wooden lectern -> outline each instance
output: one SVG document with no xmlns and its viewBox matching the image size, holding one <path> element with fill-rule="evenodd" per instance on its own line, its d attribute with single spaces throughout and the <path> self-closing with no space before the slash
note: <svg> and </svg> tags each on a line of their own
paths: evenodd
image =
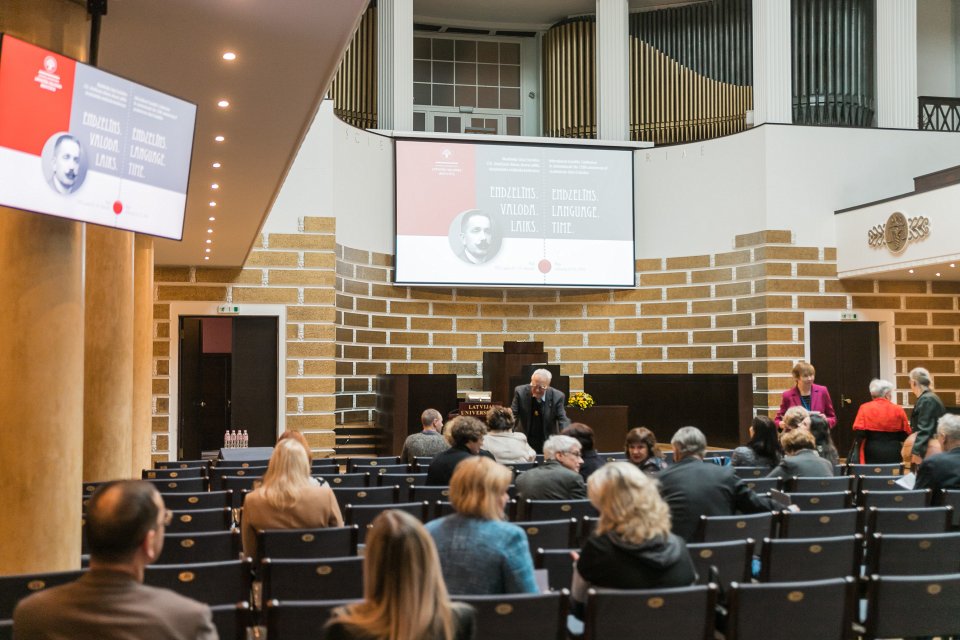
<svg viewBox="0 0 960 640">
<path fill-rule="evenodd" d="M 512 400 L 513 389 L 510 385 L 510 378 L 517 375 L 525 365 L 547 362 L 547 354 L 543 349 L 543 342 L 527 342 L 505 341 L 503 347 L 503 352 L 483 352 L 483 388 L 492 392 L 492 400 L 509 406 Z"/>
<path fill-rule="evenodd" d="M 399 455 L 406 437 L 421 430 L 420 414 L 427 408 L 435 408 L 445 417 L 458 406 L 457 399 L 457 374 L 382 374 L 377 376 L 375 422 L 380 438 L 377 447 L 378 455 Z"/>
</svg>

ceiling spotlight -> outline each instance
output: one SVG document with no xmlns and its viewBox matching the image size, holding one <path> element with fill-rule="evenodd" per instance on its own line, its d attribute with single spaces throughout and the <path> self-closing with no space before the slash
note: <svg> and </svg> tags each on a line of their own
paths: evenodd
<svg viewBox="0 0 960 640">
<path fill-rule="evenodd" d="M 204 260 L 208 260 L 211 258 L 208 256 L 204 256 Z"/>
<path fill-rule="evenodd" d="M 218 107 L 225 108 L 226 108 L 230 106 L 230 104 L 228 100 L 223 99 L 217 102 Z"/>
<path fill-rule="evenodd" d="M 219 189 L 219 184 L 217 183 L 212 183 L 210 188 L 216 190 Z"/>
<path fill-rule="evenodd" d="M 955 263 L 950 263 L 950 268 L 955 268 Z"/>
<path fill-rule="evenodd" d="M 226 51 L 228 52 L 223 53 L 222 58 L 226 61 L 234 61 L 237 57 L 235 53 L 230 51 Z"/>
<path fill-rule="evenodd" d="M 221 167 L 222 166 L 220 162 L 214 162 L 212 165 L 212 167 L 216 169 Z"/>
<path fill-rule="evenodd" d="M 226 138 L 222 135 L 218 135 L 215 137 L 215 141 L 218 142 L 223 142 L 225 139 Z"/>
<path fill-rule="evenodd" d="M 940 272 L 936 272 L 935 275 L 936 277 L 940 277 L 941 275 L 941 273 Z"/>
<path fill-rule="evenodd" d="M 217 219 L 213 216 L 211 216 L 207 219 L 210 221 L 214 221 Z"/>
<path fill-rule="evenodd" d="M 914 269 L 910 269 L 909 268 L 908 273 L 912 274 L 914 273 Z"/>
<path fill-rule="evenodd" d="M 211 201 L 209 204 L 210 207 L 214 207 L 218 205 L 217 204 L 215 201 Z"/>
<path fill-rule="evenodd" d="M 213 229 L 212 228 L 208 228 L 207 231 L 208 235 L 210 233 L 213 233 Z"/>
<path fill-rule="evenodd" d="M 205 249 L 206 254 L 211 252 L 211 247 L 210 249 L 209 247 Z"/>
<path fill-rule="evenodd" d="M 205 244 L 212 244 L 212 240 L 208 238 L 205 242 L 207 243 Z"/>
</svg>

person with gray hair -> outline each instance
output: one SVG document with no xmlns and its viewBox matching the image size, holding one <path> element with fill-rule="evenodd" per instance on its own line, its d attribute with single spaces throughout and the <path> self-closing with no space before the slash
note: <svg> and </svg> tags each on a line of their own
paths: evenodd
<svg viewBox="0 0 960 640">
<path fill-rule="evenodd" d="M 562 392 L 551 387 L 552 374 L 549 370 L 541 368 L 532 372 L 530 384 L 517 386 L 515 389 L 511 409 L 530 445 L 536 452 L 540 453 L 547 438 L 560 432 L 571 423 L 564 410 L 566 398 Z"/>
<path fill-rule="evenodd" d="M 929 457 L 921 464 L 916 477 L 915 489 L 931 489 L 935 498 L 941 489 L 960 489 L 960 416 L 947 413 L 940 417 L 937 428 L 937 438 L 942 448 L 943 453 Z"/>
<path fill-rule="evenodd" d="M 660 494 L 670 507 L 673 532 L 687 541 L 691 541 L 697 533 L 701 516 L 717 516 L 732 515 L 736 512 L 751 513 L 779 510 L 778 504 L 768 497 L 756 494 L 734 472 L 733 467 L 704 463 L 703 458 L 707 445 L 706 437 L 697 427 L 687 426 L 678 430 L 671 439 L 675 460 L 674 464 L 659 474 Z"/>
<path fill-rule="evenodd" d="M 911 432 L 905 411 L 892 401 L 893 383 L 882 379 L 873 379 L 868 386 L 872 399 L 859 407 L 853 426 L 855 438 L 850 452 L 847 457 L 848 462 L 862 464 L 887 464 L 898 463 L 901 459 L 900 450 L 904 441 Z"/>
<path fill-rule="evenodd" d="M 543 447 L 545 461 L 536 467 L 520 474 L 515 482 L 520 500 L 567 500 L 587 498 L 586 484 L 579 472 L 582 461 L 582 447 L 579 441 L 573 437 L 562 435 L 554 435 L 547 439 Z"/>
<path fill-rule="evenodd" d="M 910 426 L 914 434 L 914 439 L 911 449 L 911 464 L 920 465 L 924 458 L 940 452 L 939 442 L 935 437 L 938 419 L 946 412 L 943 402 L 932 390 L 932 380 L 928 370 L 919 366 L 909 372 L 910 389 L 917 397 L 910 418 Z"/>
<path fill-rule="evenodd" d="M 408 436 L 404 442 L 400 456 L 403 463 L 412 465 L 415 457 L 432 457 L 446 450 L 449 445 L 441 433 L 443 422 L 440 412 L 428 407 L 421 416 L 422 431 Z"/>
</svg>

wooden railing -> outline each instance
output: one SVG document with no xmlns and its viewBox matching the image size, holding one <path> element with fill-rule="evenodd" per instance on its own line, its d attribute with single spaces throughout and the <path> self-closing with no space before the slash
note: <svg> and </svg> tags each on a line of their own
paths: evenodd
<svg viewBox="0 0 960 640">
<path fill-rule="evenodd" d="M 960 98 L 920 96 L 918 114 L 919 118 L 918 127 L 921 130 L 948 131 L 960 131 Z"/>
</svg>

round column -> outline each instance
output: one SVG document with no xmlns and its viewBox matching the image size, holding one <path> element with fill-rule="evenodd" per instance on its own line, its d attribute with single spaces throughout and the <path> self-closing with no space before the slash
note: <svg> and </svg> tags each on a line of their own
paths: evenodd
<svg viewBox="0 0 960 640">
<path fill-rule="evenodd" d="M 141 470 L 152 466 L 151 456 L 152 410 L 153 340 L 153 288 L 154 244 L 153 237 L 137 234 L 134 241 L 134 295 L 133 384 L 133 402 L 131 475 L 138 476 Z"/>
</svg>

